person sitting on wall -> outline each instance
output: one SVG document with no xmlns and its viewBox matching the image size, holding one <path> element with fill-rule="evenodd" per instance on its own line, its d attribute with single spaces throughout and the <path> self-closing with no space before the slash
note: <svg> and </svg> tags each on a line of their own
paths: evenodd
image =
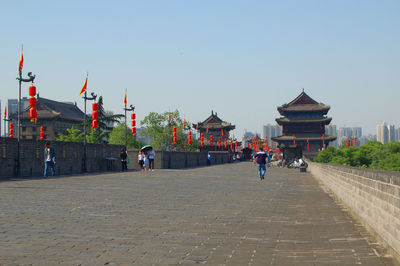
<svg viewBox="0 0 400 266">
<path fill-rule="evenodd" d="M 48 177 L 49 168 L 53 169 L 52 170 L 52 176 L 55 176 L 55 155 L 56 157 L 55 149 L 52 147 L 50 147 L 50 142 L 46 142 L 44 152 L 44 160 L 45 164 L 44 177 Z"/>
</svg>

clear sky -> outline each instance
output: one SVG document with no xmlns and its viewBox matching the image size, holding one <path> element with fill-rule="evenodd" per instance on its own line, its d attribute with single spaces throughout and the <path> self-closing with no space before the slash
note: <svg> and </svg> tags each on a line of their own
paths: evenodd
<svg viewBox="0 0 400 266">
<path fill-rule="evenodd" d="M 313 99 L 331 106 L 332 123 L 338 126 L 362 126 L 365 133 L 375 133 L 376 125 L 386 121 L 399 127 L 400 45 L 400 1 L 341 0 L 245 1 L 226 0 L 92 1 L 2 1 L 0 8 L 0 88 L 3 114 L 5 99 L 18 97 L 17 69 L 22 42 L 24 46 L 24 74 L 32 70 L 37 76 L 36 85 L 40 96 L 61 101 L 77 101 L 79 106 L 84 106 L 79 92 L 89 71 L 88 90 L 103 96 L 106 109 L 122 113 L 124 90 L 128 88 L 128 103 L 136 106 L 138 121 L 153 110 L 159 112 L 177 109 L 191 122 L 205 119 L 214 109 L 222 119 L 237 125 L 236 135 L 242 135 L 244 130 L 262 132 L 262 125 L 273 122 L 279 116 L 276 107 L 293 99 L 304 89 Z M 22 94 L 27 97 L 28 90 L 25 84 Z"/>
</svg>

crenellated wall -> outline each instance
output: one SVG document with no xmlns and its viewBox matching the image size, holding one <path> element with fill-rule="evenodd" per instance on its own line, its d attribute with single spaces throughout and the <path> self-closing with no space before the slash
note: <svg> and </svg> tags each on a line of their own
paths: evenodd
<svg viewBox="0 0 400 266">
<path fill-rule="evenodd" d="M 56 149 L 56 174 L 73 174 L 82 173 L 83 149 L 82 143 L 70 142 L 60 142 L 52 141 L 50 145 Z M 20 142 L 21 177 L 43 176 L 44 166 L 44 146 L 46 141 L 27 140 L 23 138 Z M 123 146 L 117 145 L 95 144 L 87 144 L 87 172 L 97 172 L 110 170 L 105 158 L 119 158 L 120 151 Z M 0 178 L 7 178 L 14 177 L 16 173 L 17 147 L 17 140 L 8 138 L 0 138 Z M 121 170 L 121 165 L 117 159 L 112 164 L 112 170 Z"/>
<path fill-rule="evenodd" d="M 378 239 L 386 245 L 391 253 L 400 260 L 400 172 L 385 171 L 352 167 L 316 163 L 310 162 L 309 168 L 313 176 L 319 180 L 335 194 L 359 219 L 370 231 L 376 235 Z"/>
<path fill-rule="evenodd" d="M 207 160 L 208 152 L 180 152 L 164 151 L 156 150 L 155 163 L 155 169 L 178 169 L 196 167 L 207 166 L 208 164 Z M 232 161 L 233 154 L 229 153 L 210 152 L 211 154 L 211 165 L 218 164 L 231 163 Z M 139 150 L 135 149 L 130 149 L 132 150 L 128 150 L 128 155 L 130 159 L 130 163 L 128 165 L 128 169 L 140 170 L 137 158 Z"/>
</svg>

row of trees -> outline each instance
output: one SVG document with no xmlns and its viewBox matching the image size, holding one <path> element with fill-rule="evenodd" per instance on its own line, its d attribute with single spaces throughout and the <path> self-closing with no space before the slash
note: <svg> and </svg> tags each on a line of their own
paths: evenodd
<svg viewBox="0 0 400 266">
<path fill-rule="evenodd" d="M 125 145 L 125 130 L 127 130 L 127 148 L 139 148 L 145 144 L 150 144 L 157 149 L 166 149 L 172 147 L 172 130 L 174 126 L 177 128 L 177 142 L 174 147 L 178 150 L 182 150 L 187 149 L 187 140 L 188 136 L 187 132 L 191 129 L 189 121 L 187 124 L 180 116 L 179 111 L 159 113 L 153 112 L 149 113 L 139 124 L 144 127 L 140 134 L 144 137 L 151 139 L 151 143 L 142 143 L 134 136 L 130 133 L 130 129 L 124 126 L 126 124 L 121 121 L 125 116 L 121 114 L 106 115 L 103 105 L 103 99 L 100 95 L 98 102 L 98 126 L 97 130 L 93 130 L 91 126 L 91 121 L 89 118 L 86 125 L 87 131 L 86 139 L 87 143 L 107 143 L 112 144 Z M 84 125 L 67 129 L 67 134 L 60 134 L 57 139 L 58 141 L 79 142 L 83 142 L 84 132 L 80 129 Z M 199 141 L 193 138 L 191 148 L 196 149 L 199 147 Z M 118 124 L 114 127 L 109 127 L 110 124 Z"/>
<path fill-rule="evenodd" d="M 396 171 L 400 171 L 400 143 L 394 142 L 383 144 L 376 141 L 371 141 L 359 147 L 342 147 L 338 149 L 329 146 L 324 150 L 320 152 L 314 160 L 315 162 L 319 162 L 360 167 Z"/>
</svg>

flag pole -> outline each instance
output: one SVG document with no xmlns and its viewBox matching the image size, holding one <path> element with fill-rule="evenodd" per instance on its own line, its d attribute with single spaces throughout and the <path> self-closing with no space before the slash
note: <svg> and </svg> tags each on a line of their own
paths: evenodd
<svg viewBox="0 0 400 266">
<path fill-rule="evenodd" d="M 97 97 L 92 91 L 91 96 L 93 97 L 87 97 L 87 86 L 88 72 L 87 75 L 86 80 L 84 86 L 85 87 L 84 96 L 82 97 L 84 100 L 84 126 L 83 124 L 84 129 L 84 133 L 83 138 L 84 138 L 83 143 L 84 143 L 83 148 L 84 149 L 83 154 L 82 171 L 85 172 L 86 172 L 87 151 L 86 130 L 86 112 L 87 110 L 86 105 L 86 101 L 89 100 L 93 100 L 95 101 Z M 82 92 L 81 93 L 82 95 Z"/>
</svg>

